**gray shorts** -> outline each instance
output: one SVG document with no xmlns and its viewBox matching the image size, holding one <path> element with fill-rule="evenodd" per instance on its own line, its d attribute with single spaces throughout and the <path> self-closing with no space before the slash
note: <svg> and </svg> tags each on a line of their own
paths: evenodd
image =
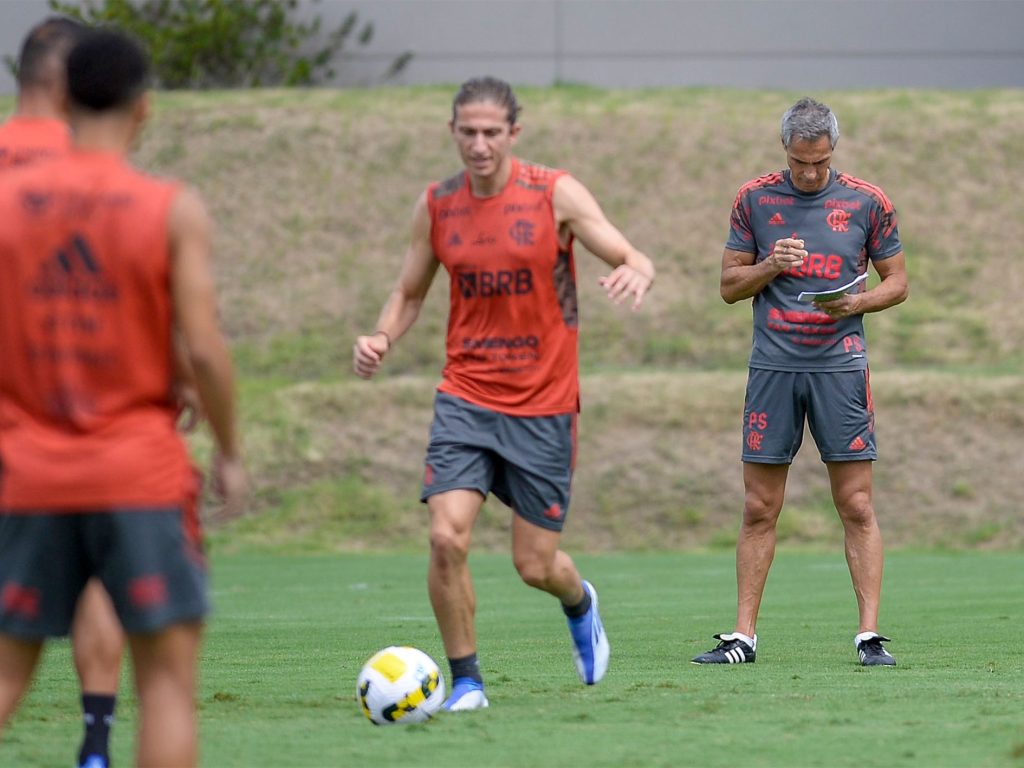
<svg viewBox="0 0 1024 768">
<path fill-rule="evenodd" d="M 206 588 L 206 567 L 194 527 L 186 509 L 164 507 L 151 509 L 87 512 L 0 513 L 0 632 L 29 639 L 68 635 L 78 599 L 89 577 L 98 577 L 111 597 L 116 612 L 127 633 L 151 633 L 172 624 L 201 619 L 209 610 Z"/>
<path fill-rule="evenodd" d="M 749 370 L 744 410 L 742 461 L 751 463 L 790 464 L 801 446 L 806 420 L 823 462 L 875 460 L 877 456 L 874 427 L 874 413 L 868 371 L 806 372 L 777 371 L 753 368 Z"/>
<path fill-rule="evenodd" d="M 562 531 L 570 499 L 570 490 L 576 450 L 576 413 L 531 417 L 506 415 L 478 406 L 446 393 L 437 392 L 427 452 L 421 502 L 433 495 L 456 489 L 476 490 L 485 496 L 492 493 L 522 518 L 545 529 Z"/>
</svg>

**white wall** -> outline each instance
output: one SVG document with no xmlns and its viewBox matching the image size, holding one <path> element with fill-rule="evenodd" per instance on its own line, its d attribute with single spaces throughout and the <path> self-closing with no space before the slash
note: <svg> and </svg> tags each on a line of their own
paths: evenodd
<svg viewBox="0 0 1024 768">
<path fill-rule="evenodd" d="M 376 34 L 370 47 L 351 47 L 352 59 L 342 64 L 339 85 L 373 83 L 403 50 L 415 53 L 411 64 L 395 82 L 403 84 L 458 83 L 473 75 L 494 74 L 517 84 L 543 85 L 568 81 L 616 88 L 690 85 L 808 89 L 878 87 L 1024 87 L 1024 0 L 324 0 L 316 5 L 304 0 L 303 13 L 319 13 L 329 29 L 352 10 L 374 23 Z M 0 0 L 0 53 L 15 54 L 24 31 L 49 12 L 46 0 Z M 0 93 L 11 93 L 14 85 L 6 71 L 0 73 Z"/>
</svg>

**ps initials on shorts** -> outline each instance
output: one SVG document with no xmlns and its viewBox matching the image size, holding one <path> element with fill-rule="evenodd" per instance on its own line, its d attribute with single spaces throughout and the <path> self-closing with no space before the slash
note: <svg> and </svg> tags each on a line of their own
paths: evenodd
<svg viewBox="0 0 1024 768">
<path fill-rule="evenodd" d="M 874 428 L 874 414 L 868 370 L 799 372 L 750 368 L 748 376 L 744 412 L 742 461 L 751 463 L 788 464 L 792 462 L 802 444 L 805 418 L 823 462 L 875 460 L 877 456 Z"/>
</svg>

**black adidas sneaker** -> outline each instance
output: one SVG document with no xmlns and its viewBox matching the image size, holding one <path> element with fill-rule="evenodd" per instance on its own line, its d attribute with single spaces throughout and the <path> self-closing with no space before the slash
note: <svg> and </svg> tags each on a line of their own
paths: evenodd
<svg viewBox="0 0 1024 768">
<path fill-rule="evenodd" d="M 756 647 L 757 637 L 754 635 L 754 648 L 734 634 L 717 634 L 713 636 L 720 641 L 717 647 L 692 659 L 690 663 L 699 664 L 719 664 L 754 663 L 756 658 Z"/>
<path fill-rule="evenodd" d="M 862 666 L 896 666 L 896 659 L 883 647 L 882 642 L 890 642 L 889 638 L 873 633 L 865 633 L 854 639 Z"/>
</svg>

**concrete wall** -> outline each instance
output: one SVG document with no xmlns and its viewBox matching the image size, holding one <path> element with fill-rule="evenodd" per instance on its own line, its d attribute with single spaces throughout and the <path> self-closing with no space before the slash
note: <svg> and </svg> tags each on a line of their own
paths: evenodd
<svg viewBox="0 0 1024 768">
<path fill-rule="evenodd" d="M 474 74 L 492 73 L 516 83 L 542 85 L 563 81 L 614 87 L 710 86 L 794 88 L 925 87 L 965 88 L 1024 85 L 1024 1 L 1007 0 L 523 0 L 368 0 L 325 6 L 336 11 L 353 8 L 375 23 L 377 34 L 368 54 L 357 59 L 351 75 L 367 77 L 380 73 L 405 48 L 416 53 L 402 83 L 456 83 Z"/>
<path fill-rule="evenodd" d="M 1024 0 L 323 0 L 317 5 L 304 0 L 303 13 L 319 13 L 329 29 L 353 9 L 375 25 L 375 37 L 368 47 L 353 46 L 341 68 L 340 85 L 376 83 L 397 56 L 408 49 L 415 55 L 409 67 L 394 82 L 402 84 L 457 83 L 472 75 L 493 74 L 518 84 L 541 85 L 569 82 L 612 87 L 705 86 L 804 89 L 880 87 L 934 87 L 943 88 L 1024 87 Z M 49 10 L 45 0 L 0 0 L 0 53 L 15 54 L 23 33 Z M 0 76 L 0 93 L 11 93 L 14 84 L 5 70 Z"/>
</svg>

